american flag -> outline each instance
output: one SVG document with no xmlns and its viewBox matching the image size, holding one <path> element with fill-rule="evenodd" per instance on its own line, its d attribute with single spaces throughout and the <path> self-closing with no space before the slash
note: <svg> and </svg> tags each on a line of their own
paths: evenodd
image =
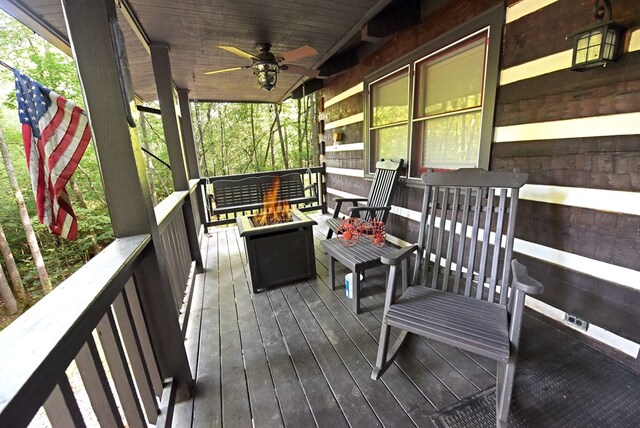
<svg viewBox="0 0 640 428">
<path fill-rule="evenodd" d="M 72 240 L 77 237 L 77 222 L 65 186 L 75 170 L 91 139 L 91 133 L 86 115 L 81 109 L 36 81 L 14 69 L 16 92 L 25 153 L 36 203 L 39 221 L 48 226 L 53 234 Z"/>
</svg>

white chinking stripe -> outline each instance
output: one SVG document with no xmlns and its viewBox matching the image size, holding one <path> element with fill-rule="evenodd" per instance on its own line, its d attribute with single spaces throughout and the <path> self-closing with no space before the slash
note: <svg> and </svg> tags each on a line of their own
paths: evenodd
<svg viewBox="0 0 640 428">
<path fill-rule="evenodd" d="M 610 332 L 590 323 L 587 331 L 575 329 L 577 331 L 587 336 L 602 342 L 619 350 L 637 359 L 640 349 L 640 345 L 634 342 Z M 564 321 L 565 312 L 528 295 L 525 301 L 525 305 L 534 310 L 550 318 L 560 322 Z"/>
<path fill-rule="evenodd" d="M 519 81 L 565 69 L 571 68 L 573 50 L 571 49 L 546 56 L 502 70 L 500 74 L 500 85 L 505 85 Z M 640 50 L 640 28 L 631 32 L 630 40 L 627 53 Z"/>
<path fill-rule="evenodd" d="M 364 120 L 364 113 L 358 113 L 350 116 L 331 122 L 325 124 L 325 130 L 329 130 L 340 127 L 361 122 Z"/>
<path fill-rule="evenodd" d="M 505 85 L 522 80 L 531 78 L 561 70 L 571 67 L 573 50 L 566 50 L 525 63 L 502 70 L 500 74 L 499 85 Z"/>
<path fill-rule="evenodd" d="M 361 92 L 364 90 L 364 82 L 361 82 L 356 85 L 350 88 L 328 100 L 324 103 L 325 108 L 329 107 L 341 101 L 350 97 L 351 96 Z"/>
<path fill-rule="evenodd" d="M 336 144 L 328 146 L 326 146 L 325 151 L 326 152 L 334 152 L 351 151 L 355 151 L 364 150 L 364 144 L 365 143 L 361 142 L 360 143 L 342 144 Z"/>
<path fill-rule="evenodd" d="M 575 138 L 622 135 L 633 135 L 640 134 L 640 112 L 588 117 L 554 121 L 530 123 L 506 126 L 495 127 L 494 143 Z"/>
<path fill-rule="evenodd" d="M 334 167 L 326 167 L 326 173 L 329 174 L 341 175 L 345 176 L 358 177 L 363 178 L 364 176 L 364 171 L 361 169 L 336 168 Z"/>
<path fill-rule="evenodd" d="M 515 4 L 508 7 L 506 13 L 506 24 L 517 20 L 527 15 L 537 11 L 547 6 L 556 2 L 558 0 L 522 0 Z"/>
<path fill-rule="evenodd" d="M 603 211 L 636 215 L 640 215 L 640 193 L 636 192 L 583 188 L 528 184 L 521 189 L 519 196 L 520 199 L 591 209 Z"/>
</svg>

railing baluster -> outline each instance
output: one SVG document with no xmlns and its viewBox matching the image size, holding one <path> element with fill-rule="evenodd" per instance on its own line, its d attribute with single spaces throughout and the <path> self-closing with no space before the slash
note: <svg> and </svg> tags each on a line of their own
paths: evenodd
<svg viewBox="0 0 640 428">
<path fill-rule="evenodd" d="M 77 366 L 88 396 L 99 423 L 101 427 L 122 427 L 123 424 L 112 392 L 93 337 L 89 337 L 86 344 L 82 347 L 75 359 Z"/>
<path fill-rule="evenodd" d="M 123 291 L 128 301 L 134 325 L 137 332 L 141 347 L 150 375 L 150 379 L 156 396 L 160 397 L 163 390 L 162 378 L 161 378 L 157 363 L 153 350 L 146 323 L 144 319 L 141 307 L 135 286 L 134 280 L 130 279 L 127 282 Z"/>
<path fill-rule="evenodd" d="M 46 401 L 43 406 L 49 419 L 53 428 L 63 428 L 74 427 L 79 428 L 86 427 L 83 417 L 81 413 L 68 379 L 64 373 L 59 382 L 54 388 L 49 397 Z"/>
<path fill-rule="evenodd" d="M 121 335 L 131 365 L 131 369 L 137 385 L 139 394 L 149 422 L 155 424 L 159 410 L 158 404 L 156 398 L 153 393 L 153 388 L 151 384 L 150 375 L 143 357 L 141 348 L 137 334 L 133 327 L 130 310 L 123 294 L 120 294 L 114 302 L 113 306 Z"/>
<path fill-rule="evenodd" d="M 127 425 L 132 428 L 141 428 L 146 427 L 144 415 L 136 393 L 135 385 L 127 364 L 124 350 L 117 334 L 117 327 L 112 313 L 109 310 L 99 323 L 97 329 L 107 362 L 127 421 Z"/>
</svg>

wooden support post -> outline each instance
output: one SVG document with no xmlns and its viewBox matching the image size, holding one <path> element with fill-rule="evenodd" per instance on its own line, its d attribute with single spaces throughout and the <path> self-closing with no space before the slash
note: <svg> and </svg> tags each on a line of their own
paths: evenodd
<svg viewBox="0 0 640 428">
<path fill-rule="evenodd" d="M 152 63 L 160 107 L 165 139 L 170 160 L 173 182 L 175 190 L 188 190 L 187 166 L 182 141 L 182 134 L 178 114 L 177 97 L 172 79 L 171 66 L 169 54 L 169 46 L 165 44 L 157 44 L 155 43 L 150 45 Z"/>
<path fill-rule="evenodd" d="M 165 378 L 173 377 L 179 383 L 178 398 L 183 399 L 190 395 L 192 378 L 178 321 L 178 314 L 173 301 L 167 265 L 167 254 L 158 229 L 145 172 L 145 165 L 139 141 L 131 137 L 125 114 L 123 97 L 119 82 L 117 63 L 111 36 L 110 23 L 117 18 L 114 2 L 87 2 L 80 0 L 62 0 L 67 28 L 84 95 L 86 110 L 91 125 L 96 153 L 98 157 L 113 228 L 116 237 L 125 237 L 149 233 L 152 239 L 151 254 L 144 263 L 157 272 L 156 282 L 138 282 L 138 290 L 161 374 Z"/>
</svg>

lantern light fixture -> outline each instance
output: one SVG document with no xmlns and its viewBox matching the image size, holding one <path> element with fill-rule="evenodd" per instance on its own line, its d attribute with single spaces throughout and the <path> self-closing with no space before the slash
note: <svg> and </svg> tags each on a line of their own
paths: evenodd
<svg viewBox="0 0 640 428">
<path fill-rule="evenodd" d="M 618 59 L 621 54 L 623 40 L 624 28 L 613 21 L 611 4 L 609 0 L 595 0 L 594 5 L 594 17 L 597 19 L 595 24 L 579 31 L 573 35 L 574 39 L 574 44 L 571 69 L 575 71 L 582 71 L 589 68 L 603 66 Z M 604 16 L 608 16 L 608 20 L 603 20 Z"/>
<path fill-rule="evenodd" d="M 277 80 L 277 76 L 280 68 L 277 62 L 265 61 L 258 61 L 253 66 L 254 70 L 254 74 L 257 78 L 260 85 L 264 90 L 271 91 L 275 87 Z"/>
</svg>

